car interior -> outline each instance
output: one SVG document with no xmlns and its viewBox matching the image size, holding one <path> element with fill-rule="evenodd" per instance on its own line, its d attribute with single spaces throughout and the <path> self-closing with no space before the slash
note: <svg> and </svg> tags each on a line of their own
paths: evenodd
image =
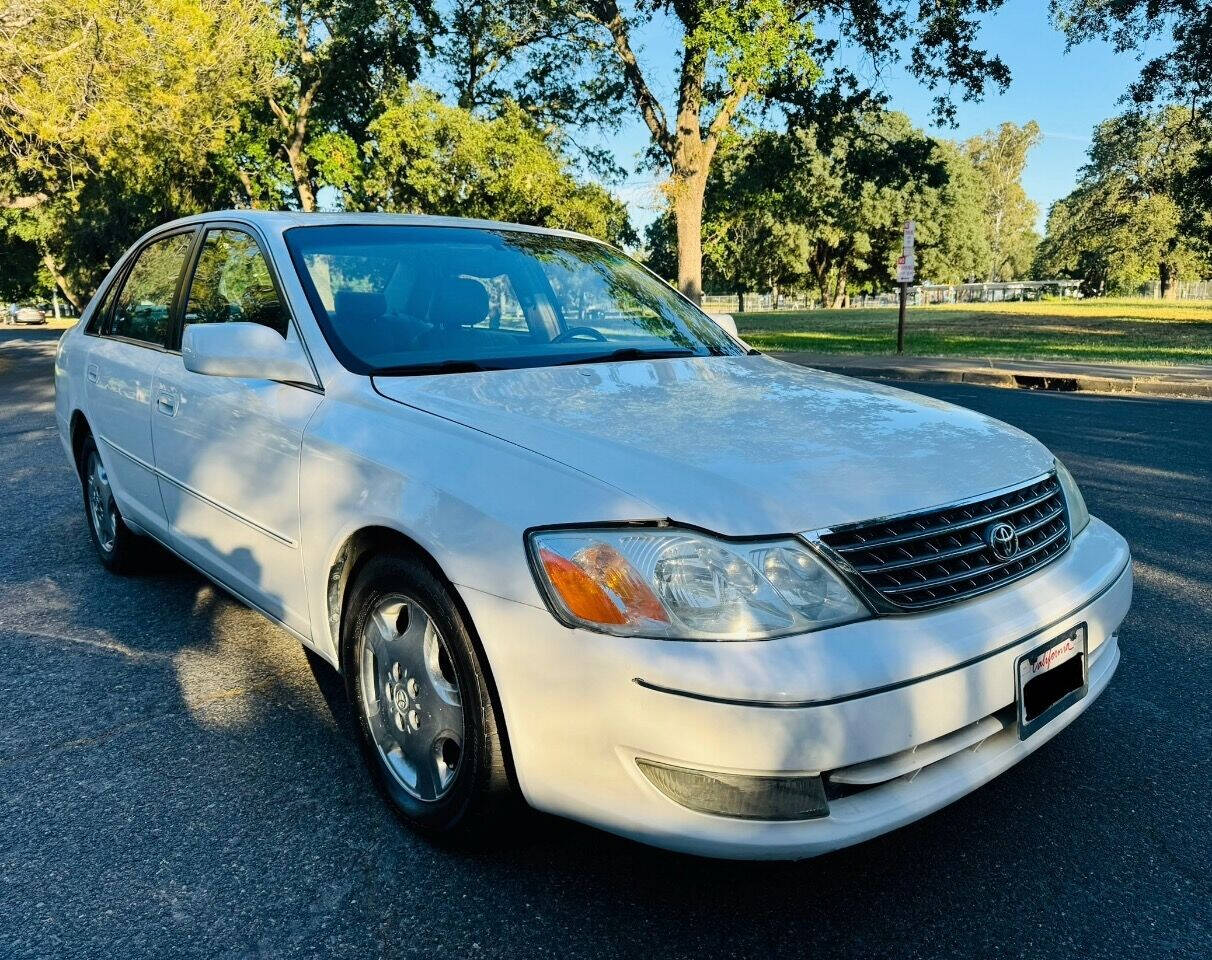
<svg viewBox="0 0 1212 960">
<path fill-rule="evenodd" d="M 631 277 L 621 281 L 615 272 L 590 258 L 557 247 L 535 252 L 525 242 L 491 235 L 482 240 L 373 242 L 318 245 L 299 256 L 333 335 L 353 355 L 374 368 L 456 362 L 504 361 L 540 355 L 570 357 L 634 346 L 638 349 L 692 349 L 698 345 L 679 327 L 683 319 Z"/>
</svg>

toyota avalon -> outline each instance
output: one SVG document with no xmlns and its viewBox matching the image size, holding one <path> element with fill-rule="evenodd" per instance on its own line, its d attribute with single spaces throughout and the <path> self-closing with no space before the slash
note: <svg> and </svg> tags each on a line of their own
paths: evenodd
<svg viewBox="0 0 1212 960">
<path fill-rule="evenodd" d="M 863 841 L 936 810 L 1010 768 L 1074 721 L 1106 687 L 1120 659 L 1118 631 L 1132 597 L 1131 555 L 1123 538 L 1089 513 L 1071 474 L 1042 444 L 1014 428 L 943 402 L 782 362 L 746 347 L 727 317 L 712 318 L 612 246 L 567 232 L 458 219 L 233 211 L 180 220 L 148 233 L 114 266 L 77 326 L 63 335 L 56 360 L 56 417 L 100 563 L 127 572 L 154 540 L 288 631 L 343 674 L 370 774 L 388 801 L 417 830 L 446 835 L 490 827 L 515 800 L 655 845 L 724 858 L 799 858 Z"/>
</svg>

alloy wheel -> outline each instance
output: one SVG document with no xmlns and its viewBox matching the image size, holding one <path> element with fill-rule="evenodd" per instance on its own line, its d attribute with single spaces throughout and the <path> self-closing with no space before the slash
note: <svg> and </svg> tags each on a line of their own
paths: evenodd
<svg viewBox="0 0 1212 960">
<path fill-rule="evenodd" d="M 456 777 L 463 751 L 464 725 L 461 695 L 452 657 L 437 625 L 416 600 L 397 593 L 379 601 L 365 621 L 360 640 L 359 666 L 362 692 L 361 708 L 380 758 L 395 780 L 413 797 L 426 803 L 438 800 L 448 792 Z"/>
<path fill-rule="evenodd" d="M 106 470 L 95 450 L 90 453 L 87 468 L 87 495 L 91 522 L 96 536 L 102 550 L 107 554 L 113 551 L 117 535 L 117 514 Z"/>
</svg>

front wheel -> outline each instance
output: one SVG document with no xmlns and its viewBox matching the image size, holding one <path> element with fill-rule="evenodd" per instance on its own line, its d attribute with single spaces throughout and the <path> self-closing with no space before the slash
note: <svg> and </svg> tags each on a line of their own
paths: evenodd
<svg viewBox="0 0 1212 960">
<path fill-rule="evenodd" d="M 447 589 L 424 564 L 410 557 L 384 556 L 371 559 L 353 584 L 343 644 L 346 683 L 356 709 L 361 746 L 376 785 L 408 824 L 436 834 L 466 834 L 495 819 L 512 804 L 500 734 L 486 673 L 463 618 Z"/>
</svg>

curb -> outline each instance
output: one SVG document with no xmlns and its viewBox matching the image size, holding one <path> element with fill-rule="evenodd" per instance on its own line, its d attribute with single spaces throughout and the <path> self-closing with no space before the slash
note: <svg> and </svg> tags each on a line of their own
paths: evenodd
<svg viewBox="0 0 1212 960">
<path fill-rule="evenodd" d="M 1039 369 L 1014 370 L 989 366 L 976 367 L 900 365 L 894 362 L 883 364 L 837 361 L 817 355 L 809 356 L 782 352 L 771 355 L 790 362 L 848 376 L 872 379 L 886 379 L 925 382 L 958 383 L 1014 389 L 1107 394 L 1178 397 L 1212 399 L 1212 375 L 1207 379 L 1170 379 L 1150 375 L 1104 376 L 1065 369 L 1062 365 L 1051 371 L 1041 364 Z"/>
</svg>

